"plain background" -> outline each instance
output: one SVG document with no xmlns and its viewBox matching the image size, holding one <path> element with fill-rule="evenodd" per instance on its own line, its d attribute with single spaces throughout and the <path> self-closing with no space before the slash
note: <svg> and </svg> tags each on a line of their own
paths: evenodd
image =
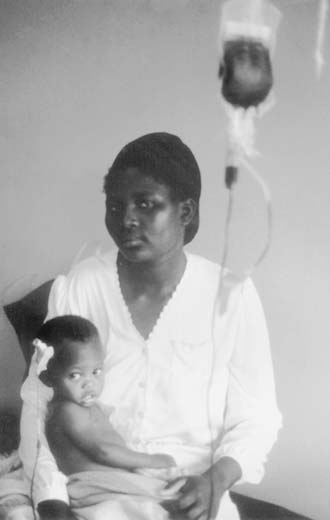
<svg viewBox="0 0 330 520">
<path fill-rule="evenodd" d="M 1 302 L 8 302 L 58 273 L 67 271 L 76 253 L 86 242 L 90 251 L 98 244 L 110 245 L 104 229 L 102 178 L 121 146 L 130 140 L 147 132 L 164 130 L 178 134 L 191 146 L 201 167 L 203 179 L 200 233 L 189 249 L 217 261 L 221 258 L 224 222 L 228 195 L 223 184 L 226 118 L 219 97 L 217 39 L 220 1 L 202 0 L 135 1 L 119 0 L 0 0 L 1 105 L 0 120 L 1 134 L 0 215 L 1 237 Z M 257 124 L 257 146 L 262 155 L 253 162 L 270 186 L 273 200 L 274 223 L 271 249 L 254 276 L 267 316 L 272 344 L 279 403 L 284 419 L 284 426 L 267 466 L 267 474 L 261 486 L 247 486 L 241 490 L 292 508 L 317 520 L 329 519 L 329 446 L 330 432 L 329 403 L 330 324 L 329 314 L 330 120 L 330 32 L 328 24 L 325 46 L 326 65 L 321 79 L 317 81 L 313 57 L 317 20 L 317 1 L 277 0 L 283 15 L 274 61 L 276 104 Z M 229 264 L 239 271 L 252 265 L 263 246 L 267 229 L 263 196 L 254 181 L 243 171 L 235 190 L 233 219 L 231 229 Z M 2 314 L 0 325 L 0 405 L 19 406 L 19 387 L 25 367 L 13 330 Z"/>
</svg>

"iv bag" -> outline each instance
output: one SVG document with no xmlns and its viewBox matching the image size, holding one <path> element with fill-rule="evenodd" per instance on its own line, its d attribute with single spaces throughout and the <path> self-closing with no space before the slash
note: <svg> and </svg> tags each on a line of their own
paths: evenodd
<svg viewBox="0 0 330 520">
<path fill-rule="evenodd" d="M 219 76 L 222 81 L 222 95 L 230 104 L 246 109 L 253 106 L 257 106 L 266 99 L 273 85 L 273 79 L 271 59 L 276 43 L 276 33 L 281 14 L 268 0 L 229 0 L 223 4 L 220 25 L 220 59 Z"/>
</svg>

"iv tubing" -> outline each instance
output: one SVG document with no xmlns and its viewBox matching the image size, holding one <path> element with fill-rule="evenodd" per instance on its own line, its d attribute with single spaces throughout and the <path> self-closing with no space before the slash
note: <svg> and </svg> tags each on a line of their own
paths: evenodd
<svg viewBox="0 0 330 520">
<path fill-rule="evenodd" d="M 219 279 L 215 302 L 213 307 L 212 318 L 212 332 L 213 336 L 211 358 L 211 369 L 207 389 L 207 408 L 208 412 L 207 416 L 210 439 L 210 469 L 214 464 L 214 460 L 215 450 L 213 444 L 212 434 L 213 430 L 212 425 L 210 405 L 211 400 L 210 397 L 211 387 L 214 375 L 216 354 L 216 347 L 214 333 L 214 326 L 216 319 L 216 315 L 219 310 L 219 304 L 221 307 L 221 298 L 223 293 L 224 283 L 224 273 L 227 262 L 229 250 L 230 222 L 231 222 L 233 205 L 233 192 L 232 187 L 228 189 L 229 193 L 226 216 L 225 219 L 224 240 Z M 241 165 L 243 165 L 260 186 L 263 192 L 267 211 L 267 235 L 265 245 L 254 264 L 240 277 L 243 281 L 252 273 L 265 257 L 269 249 L 271 243 L 272 227 L 272 213 L 271 196 L 270 191 L 266 183 L 246 158 L 241 157 Z M 207 520 L 211 520 L 214 492 L 212 475 L 211 474 L 210 491 L 210 498 L 207 515 Z"/>
<path fill-rule="evenodd" d="M 248 277 L 262 261 L 265 257 L 270 247 L 271 241 L 273 222 L 272 212 L 271 195 L 270 191 L 266 183 L 261 176 L 257 171 L 245 157 L 241 158 L 241 163 L 258 183 L 262 189 L 265 201 L 267 214 L 267 232 L 265 245 L 262 251 L 257 259 L 251 268 L 245 272 Z"/>
<path fill-rule="evenodd" d="M 232 189 L 229 189 L 229 195 L 225 220 L 224 237 L 224 243 L 220 268 L 220 272 L 218 286 L 217 288 L 215 301 L 213 307 L 211 323 L 212 325 L 212 336 L 211 367 L 210 376 L 209 376 L 206 395 L 207 395 L 207 414 L 208 426 L 210 437 L 210 454 L 209 461 L 210 469 L 214 464 L 214 460 L 215 450 L 213 444 L 212 434 L 213 430 L 212 425 L 210 404 L 211 400 L 210 397 L 211 387 L 214 375 L 215 366 L 216 350 L 214 331 L 214 327 L 216 315 L 219 310 L 219 295 L 221 295 L 223 289 L 224 275 L 224 271 L 228 256 L 229 250 L 229 235 L 233 204 L 233 194 Z M 207 515 L 207 520 L 211 520 L 211 516 L 213 507 L 214 489 L 212 474 L 210 474 L 210 497 Z"/>
</svg>

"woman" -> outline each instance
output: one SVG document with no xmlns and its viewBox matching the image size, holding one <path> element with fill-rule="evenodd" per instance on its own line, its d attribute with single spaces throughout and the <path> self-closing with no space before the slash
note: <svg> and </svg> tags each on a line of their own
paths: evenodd
<svg viewBox="0 0 330 520">
<path fill-rule="evenodd" d="M 184 252 L 184 245 L 191 241 L 198 230 L 201 183 L 198 165 L 189 148 L 176 136 L 164 133 L 147 134 L 121 149 L 105 178 L 104 187 L 106 198 L 106 227 L 119 250 L 87 259 L 66 276 L 59 276 L 51 289 L 48 318 L 64 314 L 79 314 L 95 323 L 104 344 L 108 346 L 106 385 L 101 400 L 112 408 L 111 422 L 132 449 L 171 455 L 178 467 L 168 475 L 167 495 L 180 488 L 180 498 L 158 504 L 156 510 L 143 509 L 129 496 L 105 504 L 104 508 L 92 513 L 91 518 L 138 519 L 171 518 L 192 520 L 213 518 L 231 520 L 239 517 L 227 491 L 238 481 L 259 482 L 262 477 L 265 459 L 275 440 L 281 422 L 276 403 L 267 331 L 260 301 L 250 280 L 232 286 L 227 295 L 225 310 L 215 313 L 220 267 L 204 258 Z M 69 517 L 64 476 L 59 473 L 46 445 L 41 429 L 37 453 L 31 448 L 37 444 L 36 414 L 41 418 L 49 393 L 36 381 L 34 361 L 29 376 L 23 387 L 22 439 L 20 451 L 26 473 L 32 482 L 33 493 L 42 519 Z"/>
</svg>

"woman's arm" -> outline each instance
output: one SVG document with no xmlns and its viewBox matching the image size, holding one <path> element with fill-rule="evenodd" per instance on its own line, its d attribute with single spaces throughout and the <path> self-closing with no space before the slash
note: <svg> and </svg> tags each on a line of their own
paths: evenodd
<svg viewBox="0 0 330 520">
<path fill-rule="evenodd" d="M 131 470 L 144 467 L 157 468 L 166 468 L 175 466 L 174 459 L 168 455 L 160 454 L 153 454 L 141 453 L 130 449 L 118 441 L 118 436 L 111 426 L 105 418 L 102 422 L 91 419 L 90 410 L 71 402 L 67 402 L 61 406 L 57 413 L 56 421 L 57 425 L 66 435 L 75 446 L 89 457 L 91 461 L 103 465 Z"/>
<path fill-rule="evenodd" d="M 220 444 L 213 455 L 214 464 L 204 475 L 189 477 L 181 490 L 181 496 L 177 506 L 191 520 L 215 518 L 224 492 L 237 482 L 242 480 L 257 484 L 263 476 L 263 468 L 267 455 L 275 441 L 281 424 L 281 416 L 277 407 L 271 356 L 267 328 L 261 304 L 252 282 L 248 280 L 243 286 L 239 305 L 235 346 L 228 367 L 229 373 L 223 432 Z"/>
<path fill-rule="evenodd" d="M 218 460 L 225 456 L 230 457 L 238 462 L 242 470 L 241 480 L 252 483 L 259 483 L 264 473 L 264 466 L 268 454 L 276 440 L 278 432 L 282 424 L 281 415 L 277 406 L 272 361 L 267 327 L 261 303 L 255 288 L 251 280 L 247 280 L 242 288 L 236 343 L 229 364 L 229 374 L 226 407 L 224 417 L 224 432 L 220 445 L 215 453 L 214 459 Z"/>
</svg>

